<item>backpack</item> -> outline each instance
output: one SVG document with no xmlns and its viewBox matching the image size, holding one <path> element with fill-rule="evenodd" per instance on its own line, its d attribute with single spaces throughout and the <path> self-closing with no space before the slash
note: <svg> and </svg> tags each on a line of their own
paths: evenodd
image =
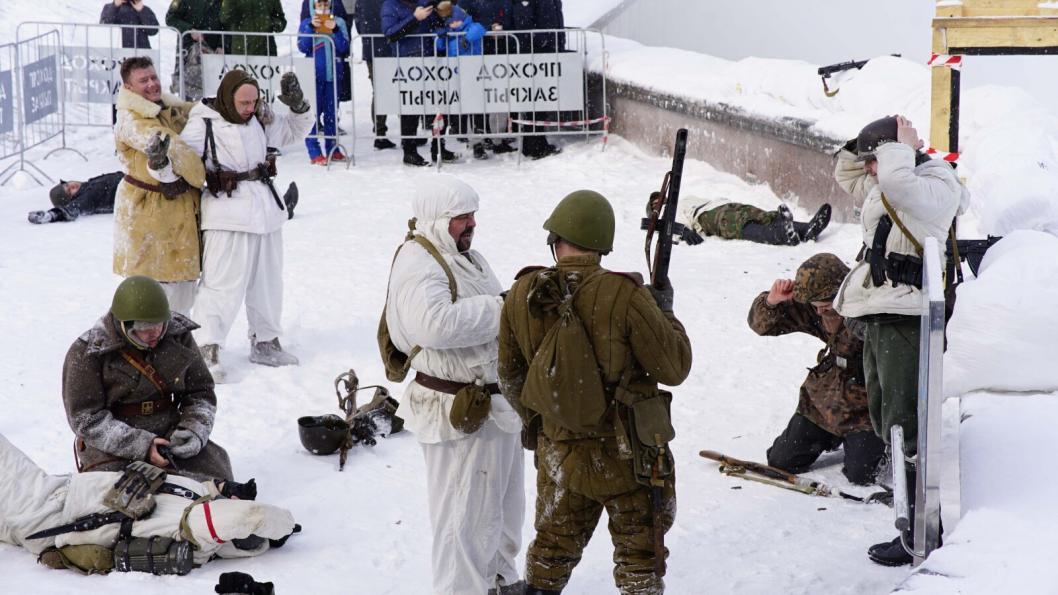
<svg viewBox="0 0 1058 595">
<path fill-rule="evenodd" d="M 543 300 L 558 298 L 558 319 L 545 334 L 529 365 L 521 394 L 521 404 L 540 414 L 544 419 L 576 433 L 589 433 L 599 430 L 604 420 L 609 404 L 591 340 L 574 305 L 577 292 L 604 271 L 595 272 L 579 282 L 571 293 L 566 282 L 560 279 L 556 269 L 550 268 L 539 275 L 530 294 L 531 303 L 535 294 L 549 293 Z"/>
<path fill-rule="evenodd" d="M 386 306 L 384 305 L 377 332 L 377 340 L 387 379 L 392 382 L 402 382 L 406 377 L 411 365 L 411 361 L 421 350 L 420 346 L 414 346 L 408 354 L 403 353 L 393 344 L 386 319 Z M 401 249 L 409 242 L 414 241 L 424 248 L 437 262 L 445 273 L 447 278 L 452 302 L 457 302 L 457 285 L 451 269 L 435 246 L 423 236 L 414 234 L 416 219 L 412 218 L 408 221 L 409 229 L 404 242 L 398 247 L 393 258 L 394 263 Z M 389 289 L 387 284 L 387 291 L 386 304 L 388 304 Z"/>
</svg>

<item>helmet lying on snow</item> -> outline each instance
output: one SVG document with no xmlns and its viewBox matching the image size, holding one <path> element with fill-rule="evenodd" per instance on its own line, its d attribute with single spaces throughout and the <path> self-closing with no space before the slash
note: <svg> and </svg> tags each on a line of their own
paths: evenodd
<svg viewBox="0 0 1058 595">
<path fill-rule="evenodd" d="M 299 434 L 302 445 L 309 451 L 317 455 L 328 455 L 337 451 L 347 439 L 350 428 L 347 422 L 339 416 L 332 414 L 320 416 L 305 416 L 298 419 Z"/>
</svg>

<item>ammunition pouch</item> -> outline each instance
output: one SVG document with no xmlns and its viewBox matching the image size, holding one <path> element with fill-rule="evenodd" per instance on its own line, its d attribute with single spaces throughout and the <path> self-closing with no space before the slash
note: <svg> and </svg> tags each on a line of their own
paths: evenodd
<svg viewBox="0 0 1058 595">
<path fill-rule="evenodd" d="M 260 181 L 266 184 L 270 184 L 271 179 L 277 175 L 275 163 L 275 155 L 266 155 L 266 161 L 249 170 L 242 172 L 220 171 L 206 171 L 206 182 L 208 190 L 216 197 L 224 193 L 230 198 L 240 182 L 249 181 Z"/>
<path fill-rule="evenodd" d="M 674 472 L 674 459 L 667 444 L 676 436 L 671 423 L 671 392 L 657 389 L 653 395 L 644 395 L 633 392 L 622 386 L 618 386 L 615 393 L 617 437 L 619 453 L 622 458 L 631 459 L 637 483 L 647 486 L 662 486 Z"/>
<path fill-rule="evenodd" d="M 450 424 L 457 430 L 466 434 L 472 434 L 481 428 L 488 416 L 491 408 L 491 396 L 480 381 L 473 383 L 467 384 L 458 390 L 453 399 L 449 417 Z"/>
<path fill-rule="evenodd" d="M 894 287 L 901 284 L 910 285 L 918 289 L 922 289 L 923 260 L 917 256 L 891 252 L 888 257 L 878 256 L 884 252 L 877 252 L 873 249 L 868 249 L 865 254 L 865 258 L 869 261 L 872 282 L 875 287 L 883 286 L 888 279 Z"/>
<path fill-rule="evenodd" d="M 134 519 L 141 519 L 152 513 L 156 505 L 153 494 L 158 492 L 167 477 L 166 471 L 143 461 L 134 461 L 127 466 L 123 474 L 104 496 L 103 503 L 114 510 L 119 511 Z"/>
<path fill-rule="evenodd" d="M 113 549 L 114 569 L 120 572 L 148 572 L 155 575 L 164 575 L 168 574 L 185 575 L 191 571 L 193 563 L 193 551 L 190 543 L 186 541 L 177 541 L 171 538 L 155 536 L 148 538 L 134 538 L 118 540 Z"/>
</svg>

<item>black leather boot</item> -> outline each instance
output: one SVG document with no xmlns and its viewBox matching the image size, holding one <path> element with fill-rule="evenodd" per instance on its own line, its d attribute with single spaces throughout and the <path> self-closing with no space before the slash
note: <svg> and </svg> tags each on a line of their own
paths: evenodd
<svg viewBox="0 0 1058 595">
<path fill-rule="evenodd" d="M 794 225 L 801 242 L 814 241 L 829 224 L 833 210 L 829 204 L 823 204 L 817 211 L 810 221 L 806 223 L 795 222 Z"/>
<path fill-rule="evenodd" d="M 901 535 L 890 541 L 873 545 L 868 550 L 868 558 L 879 565 L 894 567 L 908 565 L 913 562 L 913 557 L 903 546 Z M 909 463 L 905 463 L 906 484 L 908 488 L 908 497 L 910 528 L 903 536 L 909 546 L 913 547 L 914 543 L 915 513 L 916 507 L 915 499 L 917 492 L 916 487 L 917 473 L 915 465 Z"/>
<path fill-rule="evenodd" d="M 742 239 L 759 243 L 774 245 L 786 245 L 793 246 L 800 243 L 800 236 L 797 232 L 792 214 L 786 206 L 781 204 L 777 209 L 778 215 L 771 223 L 767 225 L 751 222 L 744 225 L 742 229 Z"/>
</svg>

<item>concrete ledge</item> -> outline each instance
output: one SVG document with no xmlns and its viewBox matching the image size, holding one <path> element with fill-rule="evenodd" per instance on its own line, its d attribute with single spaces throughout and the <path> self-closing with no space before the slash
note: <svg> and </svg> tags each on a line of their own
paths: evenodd
<svg viewBox="0 0 1058 595">
<path fill-rule="evenodd" d="M 833 181 L 834 153 L 846 139 L 834 139 L 811 130 L 811 122 L 790 118 L 775 120 L 759 117 L 732 106 L 691 100 L 650 90 L 630 84 L 608 81 L 606 91 L 607 101 L 612 119 L 611 130 L 651 153 L 670 154 L 676 130 L 682 126 L 689 129 L 688 157 L 708 162 L 718 169 L 738 176 L 751 183 L 767 183 L 779 197 L 793 201 L 806 210 L 813 211 L 825 202 L 834 207 L 834 220 L 841 222 L 855 221 L 854 210 L 859 205 Z M 593 75 L 592 87 L 601 95 L 599 75 Z M 684 188 L 690 194 L 694 188 Z"/>
</svg>

